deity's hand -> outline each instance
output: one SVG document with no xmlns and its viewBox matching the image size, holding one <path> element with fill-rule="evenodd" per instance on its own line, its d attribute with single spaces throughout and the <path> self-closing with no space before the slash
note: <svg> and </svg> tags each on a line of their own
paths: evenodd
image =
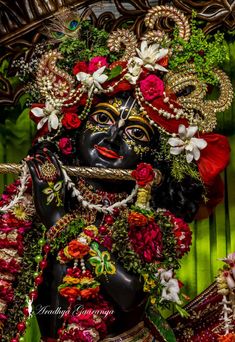
<svg viewBox="0 0 235 342">
<path fill-rule="evenodd" d="M 58 219 L 65 215 L 65 186 L 63 174 L 59 163 L 57 159 L 54 154 L 45 147 L 41 146 L 34 154 L 26 159 L 32 179 L 34 201 L 37 212 L 42 222 L 48 228 L 54 225 Z"/>
</svg>

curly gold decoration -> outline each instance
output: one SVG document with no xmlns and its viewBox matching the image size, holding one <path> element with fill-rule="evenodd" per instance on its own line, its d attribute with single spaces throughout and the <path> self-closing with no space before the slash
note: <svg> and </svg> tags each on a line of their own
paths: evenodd
<svg viewBox="0 0 235 342">
<path fill-rule="evenodd" d="M 202 82 L 199 80 L 196 74 L 195 69 L 193 65 L 188 65 L 183 68 L 188 71 L 182 71 L 176 72 L 170 71 L 166 74 L 165 78 L 166 84 L 169 89 L 171 89 L 172 92 L 177 93 L 183 90 L 188 86 L 192 86 L 193 89 L 191 93 L 187 95 L 187 99 L 191 99 L 198 98 L 203 99 L 206 95 L 207 85 Z"/>
<path fill-rule="evenodd" d="M 232 103 L 234 94 L 232 85 L 230 80 L 226 73 L 219 69 L 215 69 L 214 72 L 219 82 L 220 88 L 220 95 L 218 99 L 216 100 L 207 100 L 208 104 L 212 106 L 215 112 L 222 112 L 229 108 Z"/>
<path fill-rule="evenodd" d="M 41 95 L 47 99 L 61 99 L 63 103 L 67 99 L 68 99 L 70 94 L 74 92 L 73 88 L 74 84 L 74 80 L 73 77 L 59 69 L 56 65 L 56 62 L 64 57 L 58 51 L 54 50 L 50 51 L 43 56 L 39 64 L 38 71 L 36 77 L 36 81 L 38 85 Z"/>
<path fill-rule="evenodd" d="M 165 46 L 169 46 L 171 39 L 170 39 L 168 34 L 162 30 L 153 30 L 151 31 L 147 31 L 149 32 L 145 33 L 141 39 L 142 40 L 146 40 L 151 43 L 157 43 Z"/>
<path fill-rule="evenodd" d="M 160 19 L 164 18 L 168 18 L 174 21 L 177 26 L 179 30 L 179 36 L 186 41 L 188 41 L 190 37 L 190 26 L 188 20 L 185 15 L 174 7 L 166 6 L 155 6 L 149 10 L 145 18 L 145 24 L 150 30 L 144 35 L 144 39 L 151 42 L 156 42 L 161 43 L 164 39 L 169 40 L 169 38 L 164 31 L 160 23 Z M 153 30 L 156 26 L 158 30 Z"/>
<path fill-rule="evenodd" d="M 211 132 L 216 126 L 217 122 L 216 113 L 224 111 L 231 105 L 233 97 L 233 88 L 228 76 L 222 71 L 218 69 L 213 70 L 218 79 L 220 86 L 220 97 L 216 100 L 206 100 L 205 98 L 207 94 L 207 85 L 198 79 L 197 74 L 193 65 L 185 65 L 182 71 L 176 72 L 169 71 L 165 77 L 166 83 L 166 87 L 172 92 L 176 94 L 185 90 L 192 85 L 192 89 L 190 93 L 186 95 L 182 95 L 178 97 L 178 101 L 186 111 L 185 114 L 185 118 L 189 120 L 190 124 L 198 125 L 200 131 Z"/>
<path fill-rule="evenodd" d="M 111 51 L 120 52 L 118 51 L 122 50 L 123 46 L 125 47 L 125 51 L 124 54 L 121 59 L 123 61 L 127 61 L 136 54 L 136 49 L 138 46 L 137 39 L 134 33 L 128 30 L 124 29 L 118 29 L 110 34 L 107 44 L 110 50 Z"/>
<path fill-rule="evenodd" d="M 131 176 L 132 170 L 118 169 L 106 168 L 108 169 L 93 167 L 83 167 L 67 166 L 63 166 L 64 168 L 70 176 L 89 178 L 105 179 L 118 180 L 133 180 L 133 177 Z M 22 165 L 13 163 L 11 164 L 6 163 L 4 164 L 0 164 L 0 174 L 19 174 L 22 169 Z M 161 172 L 157 169 L 155 169 L 155 182 L 158 186 L 162 180 L 162 176 Z"/>
</svg>

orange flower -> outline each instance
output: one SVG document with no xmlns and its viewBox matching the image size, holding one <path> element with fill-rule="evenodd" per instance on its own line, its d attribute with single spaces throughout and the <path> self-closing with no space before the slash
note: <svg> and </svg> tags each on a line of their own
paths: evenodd
<svg viewBox="0 0 235 342">
<path fill-rule="evenodd" d="M 75 278 L 67 275 L 63 278 L 63 282 L 70 284 L 76 284 L 80 283 L 80 279 L 79 278 Z"/>
<path fill-rule="evenodd" d="M 59 290 L 59 291 L 61 295 L 67 298 L 68 297 L 75 297 L 75 298 L 79 296 L 80 294 L 80 290 L 78 288 L 74 287 L 66 287 Z"/>
<path fill-rule="evenodd" d="M 142 227 L 147 225 L 148 221 L 147 217 L 144 215 L 140 213 L 136 212 L 131 212 L 128 217 L 128 222 L 130 226 L 137 226 Z"/>
<path fill-rule="evenodd" d="M 229 333 L 229 334 L 221 336 L 221 334 L 218 338 L 218 342 L 235 342 L 235 334 L 233 333 Z"/>
<path fill-rule="evenodd" d="M 88 253 L 90 249 L 88 245 L 83 244 L 77 240 L 73 240 L 69 243 L 68 248 L 68 253 L 73 257 L 76 259 L 79 259 L 84 257 Z"/>
<path fill-rule="evenodd" d="M 97 287 L 93 288 L 89 288 L 81 290 L 80 296 L 81 294 L 82 299 L 87 299 L 94 298 L 98 293 L 100 288 L 99 287 L 98 285 Z"/>
</svg>

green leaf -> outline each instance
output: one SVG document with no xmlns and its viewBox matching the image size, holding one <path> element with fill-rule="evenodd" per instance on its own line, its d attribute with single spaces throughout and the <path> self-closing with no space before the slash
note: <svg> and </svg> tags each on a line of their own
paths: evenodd
<svg viewBox="0 0 235 342">
<path fill-rule="evenodd" d="M 101 276 L 104 272 L 104 265 L 105 264 L 101 263 L 100 264 L 96 266 L 95 271 L 95 272 L 97 276 Z"/>
<path fill-rule="evenodd" d="M 62 185 L 63 181 L 61 181 L 57 182 L 54 186 L 54 191 L 58 192 L 62 187 Z"/>
<path fill-rule="evenodd" d="M 108 79 L 109 80 L 110 80 L 118 76 L 122 72 L 122 68 L 121 66 L 117 66 L 113 68 L 112 68 L 109 74 Z"/>
<path fill-rule="evenodd" d="M 88 259 L 88 260 L 92 266 L 95 266 L 101 263 L 101 261 L 99 257 L 92 257 Z"/>
<path fill-rule="evenodd" d="M 190 315 L 185 309 L 181 307 L 177 304 L 176 303 L 175 307 L 179 313 L 182 317 L 188 318 Z"/>
<path fill-rule="evenodd" d="M 47 195 L 49 195 L 53 193 L 53 190 L 49 187 L 48 187 L 44 189 L 43 188 L 42 192 Z"/>
<path fill-rule="evenodd" d="M 116 273 L 116 269 L 115 265 L 111 262 L 107 262 L 109 263 L 105 264 L 106 272 L 109 274 L 114 274 Z"/>
<path fill-rule="evenodd" d="M 108 262 L 110 259 L 110 255 L 108 251 L 104 251 L 103 253 L 102 251 L 102 259 L 105 261 L 103 262 Z"/>
<path fill-rule="evenodd" d="M 51 203 L 55 197 L 54 193 L 50 194 L 47 198 L 47 205 Z"/>
</svg>

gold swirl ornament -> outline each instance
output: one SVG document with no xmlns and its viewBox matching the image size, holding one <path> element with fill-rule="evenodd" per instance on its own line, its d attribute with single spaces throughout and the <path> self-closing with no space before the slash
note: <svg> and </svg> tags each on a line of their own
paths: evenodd
<svg viewBox="0 0 235 342">
<path fill-rule="evenodd" d="M 57 61 L 63 58 L 60 52 L 56 50 L 52 50 L 44 54 L 39 63 L 38 70 L 36 77 L 36 81 L 39 88 L 40 93 L 44 98 L 49 99 L 59 99 L 63 102 L 69 99 L 70 95 L 75 91 L 73 90 L 74 84 L 74 80 L 72 76 L 58 68 L 56 65 Z"/>
<path fill-rule="evenodd" d="M 220 93 L 218 98 L 214 100 L 210 100 L 206 99 L 207 91 L 207 84 L 199 80 L 193 65 L 188 65 L 184 68 L 188 70 L 176 72 L 169 71 L 165 77 L 166 87 L 169 91 L 176 94 L 184 91 L 187 87 L 191 86 L 191 92 L 187 94 L 178 97 L 178 101 L 185 111 L 183 117 L 189 121 L 190 125 L 197 125 L 202 132 L 212 132 L 217 123 L 217 118 L 216 116 L 217 112 L 222 112 L 229 108 L 233 99 L 233 88 L 228 76 L 221 70 L 217 69 L 213 70 L 218 81 Z"/>
<path fill-rule="evenodd" d="M 189 40 L 190 36 L 190 27 L 189 22 L 185 15 L 182 12 L 175 8 L 170 6 L 155 6 L 149 10 L 145 18 L 145 26 L 149 29 L 142 39 L 146 40 L 149 42 L 155 42 L 160 44 L 164 42 L 166 44 L 170 43 L 170 39 L 165 31 L 169 31 L 169 28 L 163 27 L 161 20 L 164 19 L 169 19 L 173 20 L 179 31 L 179 37 L 187 41 Z"/>
<path fill-rule="evenodd" d="M 124 29 L 119 29 L 117 30 L 112 32 L 109 37 L 107 44 L 110 51 L 113 51 L 118 52 L 123 49 L 123 45 L 125 49 L 125 50 L 123 55 L 121 59 L 123 61 L 128 61 L 128 60 L 136 55 L 136 49 L 138 45 L 137 39 L 134 33 L 128 30 Z"/>
</svg>

